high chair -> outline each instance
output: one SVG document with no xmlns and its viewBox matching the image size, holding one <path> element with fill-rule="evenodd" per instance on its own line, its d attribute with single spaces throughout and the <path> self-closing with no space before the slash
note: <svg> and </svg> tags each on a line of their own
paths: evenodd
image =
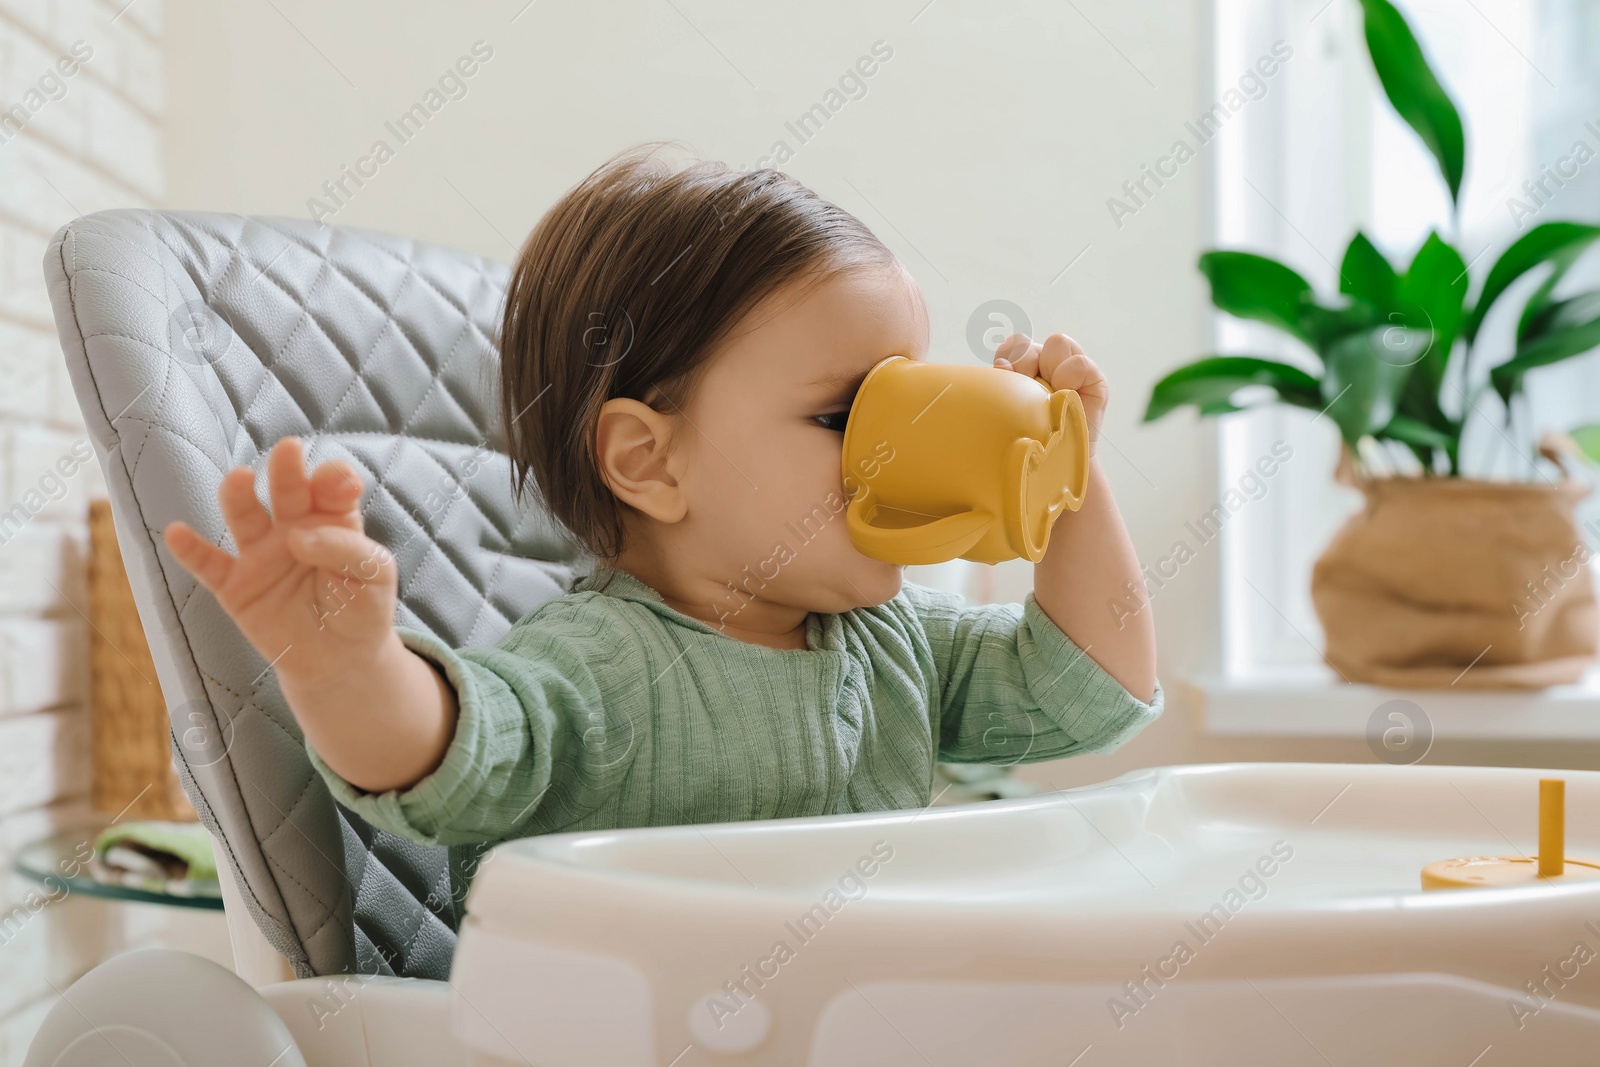
<svg viewBox="0 0 1600 1067">
<path fill-rule="evenodd" d="M 468 1063 L 574 1067 L 806 1064 L 812 1067 L 1030 1065 L 1589 1062 L 1600 1027 L 1600 882 L 1421 892 L 1419 870 L 1449 857 L 1534 849 L 1533 800 L 1542 771 L 1490 768 L 1253 764 L 1162 768 L 1045 796 L 906 812 L 545 836 L 485 847 L 425 847 L 375 829 L 330 800 L 269 667 L 166 550 L 159 533 L 173 519 L 224 540 L 215 489 L 229 467 L 256 466 L 279 437 L 302 435 L 312 462 L 340 456 L 366 472 L 365 526 L 400 562 L 400 621 L 460 646 L 492 644 L 520 617 L 563 591 L 592 564 L 537 506 L 514 506 L 494 407 L 497 317 L 508 272 L 504 264 L 404 238 L 296 219 L 121 209 L 78 218 L 55 234 L 44 263 L 71 380 L 107 480 L 121 548 L 172 718 L 176 768 L 218 852 L 235 972 L 183 952 L 143 948 L 107 960 L 66 990 L 38 1031 L 27 1065 L 378 1067 Z M 1564 772 L 1572 855 L 1600 855 L 1600 773 Z"/>
</svg>

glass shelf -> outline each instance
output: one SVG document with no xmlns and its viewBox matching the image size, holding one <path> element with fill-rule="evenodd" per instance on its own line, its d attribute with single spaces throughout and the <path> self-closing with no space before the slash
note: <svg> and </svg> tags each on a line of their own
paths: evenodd
<svg viewBox="0 0 1600 1067">
<path fill-rule="evenodd" d="M 52 897 L 79 894 L 102 898 L 222 911 L 221 886 L 214 880 L 165 879 L 148 877 L 110 869 L 93 855 L 92 841 L 105 826 L 94 825 L 66 830 L 23 847 L 13 863 L 16 872 L 43 885 Z"/>
</svg>

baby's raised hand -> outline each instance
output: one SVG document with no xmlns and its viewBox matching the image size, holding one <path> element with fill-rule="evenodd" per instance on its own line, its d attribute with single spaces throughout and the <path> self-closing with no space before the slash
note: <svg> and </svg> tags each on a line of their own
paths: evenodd
<svg viewBox="0 0 1600 1067">
<path fill-rule="evenodd" d="M 371 664 L 393 631 L 398 576 L 391 552 L 363 534 L 359 505 L 363 481 L 351 465 L 341 461 L 322 462 L 308 477 L 300 441 L 286 437 L 273 448 L 267 461 L 270 514 L 255 496 L 253 471 L 239 467 L 226 474 L 218 493 L 223 516 L 239 551 L 235 558 L 181 522 L 170 523 L 163 535 L 172 554 L 218 601 L 253 646 L 283 675 L 308 684 L 326 680 L 339 671 L 359 671 Z"/>
<path fill-rule="evenodd" d="M 1051 334 L 1042 343 L 1033 341 L 1023 333 L 1013 333 L 1002 342 L 995 353 L 995 367 L 1012 369 L 1032 377 L 1039 377 L 1050 383 L 1052 389 L 1071 389 L 1077 392 L 1082 402 L 1088 427 L 1089 453 L 1094 456 L 1099 431 L 1109 400 L 1109 385 L 1104 374 L 1074 339 L 1062 333 Z"/>
</svg>

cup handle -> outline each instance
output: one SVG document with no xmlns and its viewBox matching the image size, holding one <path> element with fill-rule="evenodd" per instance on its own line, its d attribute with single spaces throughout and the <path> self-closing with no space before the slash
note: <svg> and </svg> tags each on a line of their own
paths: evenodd
<svg viewBox="0 0 1600 1067">
<path fill-rule="evenodd" d="M 884 527 L 873 524 L 868 517 L 870 508 L 876 510 L 867 493 L 861 493 L 850 501 L 846 517 L 851 540 L 862 553 L 874 559 L 902 565 L 927 565 L 945 562 L 959 557 L 979 541 L 995 520 L 994 516 L 986 511 L 972 510 L 906 527 Z"/>
</svg>

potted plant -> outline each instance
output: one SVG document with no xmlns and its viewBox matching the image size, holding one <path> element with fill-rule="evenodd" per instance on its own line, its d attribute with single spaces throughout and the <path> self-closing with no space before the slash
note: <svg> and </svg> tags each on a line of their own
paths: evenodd
<svg viewBox="0 0 1600 1067">
<path fill-rule="evenodd" d="M 1488 389 L 1504 403 L 1508 431 L 1520 406 L 1525 375 L 1600 346 L 1600 290 L 1557 297 L 1556 289 L 1573 262 L 1600 236 L 1600 226 L 1555 220 L 1535 226 L 1500 252 L 1473 296 L 1469 266 L 1448 239 L 1433 231 L 1405 264 L 1392 263 L 1359 231 L 1342 257 L 1338 298 L 1326 301 L 1295 270 L 1271 259 L 1241 251 L 1209 251 L 1198 260 L 1216 306 L 1231 315 L 1272 325 L 1310 350 L 1304 366 L 1247 355 L 1216 355 L 1179 367 L 1153 386 L 1145 422 L 1191 404 L 1205 417 L 1275 400 L 1324 413 L 1343 438 L 1338 478 L 1361 489 L 1366 506 L 1337 533 L 1314 567 L 1311 595 L 1326 635 L 1325 659 L 1347 680 L 1399 686 L 1541 686 L 1577 680 L 1596 655 L 1596 597 L 1572 509 L 1587 489 L 1564 470 L 1560 483 L 1491 481 L 1465 477 L 1461 464 L 1462 428 Z M 1368 53 L 1389 102 L 1431 152 L 1458 215 L 1466 139 L 1459 113 L 1430 67 L 1409 25 L 1389 0 L 1361 0 Z M 1544 276 L 1520 308 L 1513 350 L 1493 363 L 1478 343 L 1485 320 L 1515 282 L 1532 271 Z M 1395 442 L 1417 461 L 1418 474 L 1380 473 L 1364 460 L 1376 442 Z M 1552 460 L 1561 456 L 1548 437 L 1539 450 Z"/>
</svg>

